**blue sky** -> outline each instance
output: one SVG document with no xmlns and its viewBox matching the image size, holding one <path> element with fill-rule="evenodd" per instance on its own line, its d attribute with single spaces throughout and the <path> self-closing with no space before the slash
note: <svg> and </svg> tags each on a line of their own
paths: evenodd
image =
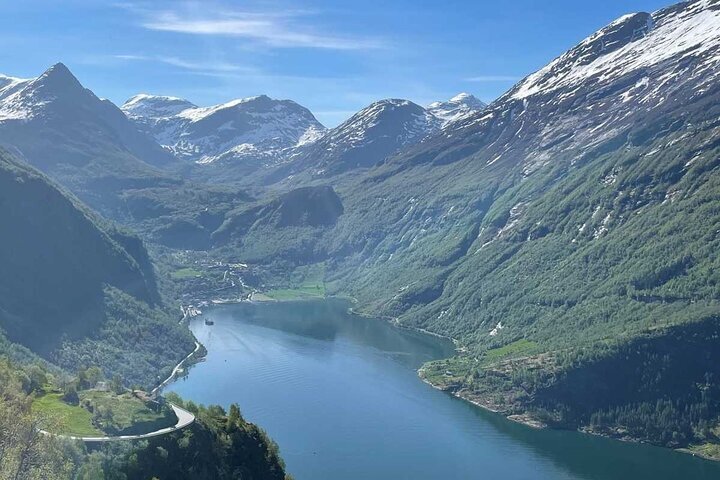
<svg viewBox="0 0 720 480">
<path fill-rule="evenodd" d="M 365 0 L 358 2 L 323 0 L 198 1 L 27 0 L 0 3 L 0 73 L 24 77 L 36 76 L 51 64 L 64 61 L 86 87 L 118 104 L 138 92 L 181 96 L 203 106 L 259 94 L 292 99 L 311 109 L 322 122 L 331 127 L 376 99 L 392 97 L 407 98 L 421 104 L 451 97 L 464 90 L 490 102 L 519 80 L 620 15 L 636 11 L 653 11 L 668 4 L 668 0 L 605 0 L 601 2 L 569 0 L 506 0 L 502 1 L 464 0 L 431 1 L 415 0 Z"/>
</svg>

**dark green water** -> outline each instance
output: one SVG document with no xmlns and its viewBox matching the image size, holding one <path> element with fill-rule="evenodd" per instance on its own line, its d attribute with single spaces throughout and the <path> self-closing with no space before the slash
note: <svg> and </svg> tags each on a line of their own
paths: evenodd
<svg viewBox="0 0 720 480">
<path fill-rule="evenodd" d="M 297 480 L 468 479 L 603 479 L 673 480 L 684 479 L 720 479 L 720 465 L 656 447 L 630 444 L 569 432 L 531 429 L 482 410 L 422 383 L 415 372 L 424 361 L 452 354 L 452 345 L 431 337 L 397 329 L 384 322 L 350 315 L 345 302 L 334 301 L 234 305 L 215 308 L 205 314 L 216 323 L 207 327 L 201 317 L 193 320 L 190 327 L 209 352 L 206 361 L 194 367 L 187 378 L 174 383 L 169 389 L 200 403 L 228 405 L 236 401 L 247 419 L 261 425 L 278 442 L 289 471 Z"/>
</svg>

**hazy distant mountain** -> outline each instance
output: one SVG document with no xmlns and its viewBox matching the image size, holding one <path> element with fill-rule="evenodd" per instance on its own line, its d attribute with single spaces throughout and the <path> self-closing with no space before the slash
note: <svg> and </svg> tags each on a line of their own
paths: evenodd
<svg viewBox="0 0 720 480">
<path fill-rule="evenodd" d="M 310 160 L 318 173 L 333 173 L 354 168 L 371 166 L 404 147 L 418 142 L 440 128 L 440 121 L 420 106 L 409 101 L 397 99 L 389 99 L 376 102 L 365 108 L 337 127 L 332 129 L 318 141 L 309 146 L 304 156 Z"/>
<path fill-rule="evenodd" d="M 369 167 L 403 148 L 421 141 L 444 126 L 484 108 L 485 104 L 470 94 L 462 93 L 446 102 L 435 102 L 426 109 L 407 100 L 390 99 L 375 102 L 333 129 L 325 129 L 308 110 L 291 101 L 280 101 L 261 96 L 238 100 L 211 107 L 198 107 L 180 98 L 140 94 L 128 100 L 121 108 L 139 128 L 151 134 L 179 158 L 195 162 L 202 167 L 192 168 L 187 175 L 192 177 L 230 181 L 240 181 L 265 177 L 268 169 L 273 170 L 272 178 L 280 178 L 288 172 L 322 175 L 334 174 L 357 168 Z"/>
<path fill-rule="evenodd" d="M 297 148 L 287 157 L 286 162 L 270 175 L 271 181 L 278 181 L 290 176 L 299 175 L 305 178 L 322 176 L 327 177 L 343 173 L 354 169 L 370 167 L 405 148 L 420 142 L 441 128 L 443 121 L 422 107 L 408 100 L 396 99 L 386 99 L 374 103 L 363 109 L 338 126 L 329 130 L 317 140 Z"/>
<path fill-rule="evenodd" d="M 473 95 L 466 93 L 460 93 L 446 102 L 435 102 L 430 104 L 427 109 L 433 115 L 443 121 L 445 126 L 449 123 L 460 119 L 484 109 L 487 105 Z"/>
<path fill-rule="evenodd" d="M 470 94 L 462 93 L 445 102 L 436 102 L 425 108 L 407 100 L 397 99 L 390 99 L 378 101 L 363 109 L 337 127 L 329 130 L 315 142 L 296 149 L 288 159 L 286 164 L 273 174 L 273 180 L 280 180 L 291 174 L 303 177 L 328 177 L 359 168 L 368 168 L 403 150 L 423 142 L 453 122 L 467 117 L 485 108 L 485 104 Z"/>
<path fill-rule="evenodd" d="M 187 100 L 178 97 L 162 96 L 143 94 L 138 94 L 125 102 L 121 108 L 128 116 L 137 121 L 141 121 L 144 119 L 150 121 L 151 125 L 143 127 L 152 129 L 155 128 L 154 121 L 159 121 L 166 118 L 172 117 L 185 110 L 199 108 Z"/>
<path fill-rule="evenodd" d="M 312 141 L 322 135 L 325 129 L 315 118 L 309 110 L 290 100 L 274 100 L 264 95 L 236 100 L 224 104 L 207 107 L 198 107 L 185 100 L 172 97 L 137 95 L 126 102 L 121 108 L 138 127 L 153 135 L 157 141 L 173 152 L 178 158 L 203 164 L 208 164 L 220 160 L 227 162 L 271 163 L 279 159 L 287 149 Z"/>
<path fill-rule="evenodd" d="M 0 76 L 0 143 L 71 191 L 104 216 L 142 230 L 147 237 L 162 243 L 190 248 L 208 245 L 211 233 L 222 223 L 224 212 L 248 200 L 247 194 L 235 189 L 229 190 L 184 182 L 175 174 L 184 163 L 131 122 L 123 112 L 107 100 L 102 100 L 83 87 L 64 65 L 56 64 L 36 79 L 22 79 Z M 192 105 L 179 99 L 154 97 L 139 99 L 133 106 L 133 112 L 157 116 L 174 114 Z"/>
</svg>

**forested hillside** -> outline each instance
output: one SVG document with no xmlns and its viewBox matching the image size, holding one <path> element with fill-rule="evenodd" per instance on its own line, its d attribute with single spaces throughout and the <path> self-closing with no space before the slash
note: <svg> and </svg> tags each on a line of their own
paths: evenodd
<svg viewBox="0 0 720 480">
<path fill-rule="evenodd" d="M 48 388 L 63 387 L 66 398 L 78 400 L 76 387 L 89 366 L 112 380 L 116 388 L 124 392 L 123 385 L 140 385 L 149 390 L 194 348 L 192 335 L 164 305 L 156 284 L 154 268 L 142 242 L 96 216 L 37 171 L 1 151 L 0 156 L 0 222 L 6 226 L 0 245 L 3 273 L 0 284 L 0 479 L 170 478 L 209 479 L 226 478 L 285 479 L 284 467 L 276 446 L 261 429 L 243 420 L 236 405 L 227 413 L 218 406 L 206 408 L 188 404 L 198 419 L 188 430 L 147 442 L 126 443 L 90 451 L 81 443 L 42 434 L 39 430 L 53 431 L 68 420 L 53 410 L 38 409 L 34 400 L 47 394 Z M 96 380 L 84 383 L 84 388 L 94 388 Z M 103 409 L 104 415 L 111 417 L 113 413 Z M 184 404 L 180 398 L 172 398 L 178 404 Z"/>
<path fill-rule="evenodd" d="M 74 442 L 42 434 L 39 429 L 52 430 L 60 420 L 52 415 L 39 414 L 30 408 L 33 400 L 48 382 L 61 382 L 63 373 L 56 377 L 41 364 L 22 366 L 0 357 L 0 479 L 6 480 L 135 479 L 151 478 L 207 480 L 224 479 L 285 480 L 284 465 L 278 454 L 278 448 L 261 429 L 243 419 L 237 406 L 233 405 L 227 414 L 220 406 L 197 406 L 190 402 L 185 406 L 195 413 L 197 420 L 189 429 L 145 442 L 124 442 L 88 448 L 80 442 Z M 185 403 L 177 396 L 171 399 L 178 404 Z"/>
<path fill-rule="evenodd" d="M 127 381 L 148 385 L 193 349 L 192 335 L 176 325 L 176 319 L 166 313 L 157 290 L 154 269 L 141 241 L 99 219 L 73 198 L 53 185 L 39 172 L 15 160 L 6 152 L 0 152 L 0 222 L 7 226 L 0 241 L 0 263 L 4 266 L 0 282 L 0 326 L 10 341 L 21 344 L 72 371 L 83 365 L 102 365 L 108 373 L 121 373 Z"/>
</svg>

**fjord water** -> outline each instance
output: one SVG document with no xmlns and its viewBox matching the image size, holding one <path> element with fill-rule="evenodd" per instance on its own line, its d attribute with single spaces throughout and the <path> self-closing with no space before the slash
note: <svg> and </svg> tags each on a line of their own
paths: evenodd
<svg viewBox="0 0 720 480">
<path fill-rule="evenodd" d="M 437 479 L 654 479 L 720 479 L 720 465 L 657 447 L 624 443 L 567 431 L 535 430 L 509 421 L 428 386 L 417 377 L 416 369 L 425 361 L 453 354 L 453 345 L 434 337 L 398 329 L 383 321 L 351 315 L 342 300 L 321 301 L 228 305 L 213 308 L 191 322 L 190 328 L 208 350 L 207 360 L 193 367 L 187 377 L 168 387 L 187 399 L 206 404 L 238 403 L 246 419 L 260 425 L 278 442 L 289 472 L 298 480 Z M 211 318 L 215 325 L 206 325 L 203 318 Z"/>
</svg>

